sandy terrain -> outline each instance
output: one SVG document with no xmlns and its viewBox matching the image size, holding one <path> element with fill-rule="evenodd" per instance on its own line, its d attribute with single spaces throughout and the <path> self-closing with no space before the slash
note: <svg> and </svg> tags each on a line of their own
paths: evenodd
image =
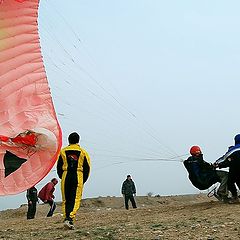
<svg viewBox="0 0 240 240">
<path fill-rule="evenodd" d="M 63 220 L 61 214 L 61 208 L 60 203 L 57 207 L 55 215 L 49 219 L 45 217 L 48 211 L 48 206 L 39 204 L 37 210 L 36 218 L 32 220 L 26 220 L 27 205 L 24 205 L 17 209 L 13 210 L 8 210 L 0 212 L 0 239 L 22 239 L 26 240 L 33 239 L 92 239 L 97 240 L 103 239 L 107 240 L 120 239 L 127 239 L 131 240 L 144 239 L 160 240 L 165 239 L 206 239 L 210 240 L 221 239 L 240 239 L 240 204 L 223 204 L 212 198 L 209 198 L 204 195 L 187 195 L 183 196 L 155 197 L 137 197 L 138 209 L 124 210 L 122 198 L 112 197 L 89 199 L 83 200 L 81 208 L 78 213 L 75 225 L 76 230 L 65 230 L 63 227 Z"/>
</svg>

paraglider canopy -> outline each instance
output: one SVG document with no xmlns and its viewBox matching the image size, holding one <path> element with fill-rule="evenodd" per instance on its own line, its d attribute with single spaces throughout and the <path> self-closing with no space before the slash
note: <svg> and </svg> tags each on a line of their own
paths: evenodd
<svg viewBox="0 0 240 240">
<path fill-rule="evenodd" d="M 0 195 L 15 194 L 24 191 L 39 182 L 51 169 L 57 159 L 61 146 L 61 131 L 56 117 L 41 54 L 37 23 L 39 0 L 5 0 L 0 2 L 0 62 L 1 66 L 0 71 Z"/>
</svg>

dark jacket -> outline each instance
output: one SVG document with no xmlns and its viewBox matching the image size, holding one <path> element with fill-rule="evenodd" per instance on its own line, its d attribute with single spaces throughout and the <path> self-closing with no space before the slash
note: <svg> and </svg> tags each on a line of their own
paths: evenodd
<svg viewBox="0 0 240 240">
<path fill-rule="evenodd" d="M 184 161 L 184 165 L 187 170 L 189 174 L 189 178 L 193 185 L 197 188 L 201 190 L 203 190 L 207 189 L 217 182 L 219 182 L 219 178 L 217 175 L 216 171 L 212 165 L 208 163 L 203 160 L 203 155 L 201 155 L 197 157 L 193 156 L 189 157 L 188 159 Z"/>
<path fill-rule="evenodd" d="M 123 182 L 122 187 L 122 194 L 129 195 L 131 195 L 136 194 L 136 190 L 135 185 L 132 179 L 130 180 L 127 179 Z"/>
<path fill-rule="evenodd" d="M 222 168 L 229 167 L 229 173 L 232 173 L 238 175 L 240 174 L 240 142 L 238 141 L 236 141 L 235 144 L 235 146 L 231 146 L 227 152 L 220 158 L 216 161 L 217 164 L 219 168 Z"/>
<path fill-rule="evenodd" d="M 37 202 L 38 201 L 37 190 L 35 187 L 32 187 L 28 189 L 27 192 L 26 196 L 28 201 L 29 203 L 29 201 L 33 202 Z"/>
</svg>

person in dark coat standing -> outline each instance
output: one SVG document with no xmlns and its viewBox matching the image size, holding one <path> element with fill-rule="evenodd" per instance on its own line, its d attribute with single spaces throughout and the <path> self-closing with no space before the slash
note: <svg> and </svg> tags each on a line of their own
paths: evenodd
<svg viewBox="0 0 240 240">
<path fill-rule="evenodd" d="M 127 175 L 127 179 L 123 182 L 122 187 L 122 192 L 125 202 L 125 207 L 128 211 L 129 207 L 129 205 L 128 204 L 129 200 L 131 201 L 132 205 L 133 208 L 137 208 L 136 203 L 134 197 L 134 196 L 136 193 L 136 188 L 134 183 L 133 180 L 132 180 L 130 175 Z"/>
<path fill-rule="evenodd" d="M 30 187 L 32 188 L 27 189 L 26 197 L 27 197 L 28 204 L 27 219 L 33 219 L 35 217 L 36 211 L 36 205 L 38 201 L 37 190 L 35 187 L 35 186 Z"/>
</svg>

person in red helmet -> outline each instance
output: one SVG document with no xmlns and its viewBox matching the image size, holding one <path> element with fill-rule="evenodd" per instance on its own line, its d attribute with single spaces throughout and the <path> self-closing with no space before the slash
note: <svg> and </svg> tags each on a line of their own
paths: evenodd
<svg viewBox="0 0 240 240">
<path fill-rule="evenodd" d="M 193 155 L 197 155 L 201 154 L 201 150 L 199 146 L 192 146 L 190 149 L 190 153 L 193 157 Z"/>
<path fill-rule="evenodd" d="M 203 155 L 201 150 L 199 146 L 193 146 L 190 148 L 190 152 L 191 156 L 188 159 L 184 161 L 184 165 L 187 170 L 189 174 L 189 178 L 193 185 L 197 188 L 201 190 L 205 190 L 212 186 L 214 184 L 218 182 L 220 183 L 220 185 L 217 191 L 217 193 L 216 197 L 220 200 L 224 202 L 228 202 L 228 190 L 227 186 L 228 178 L 228 172 L 220 170 L 216 170 L 214 165 L 207 162 L 203 160 Z"/>
</svg>

